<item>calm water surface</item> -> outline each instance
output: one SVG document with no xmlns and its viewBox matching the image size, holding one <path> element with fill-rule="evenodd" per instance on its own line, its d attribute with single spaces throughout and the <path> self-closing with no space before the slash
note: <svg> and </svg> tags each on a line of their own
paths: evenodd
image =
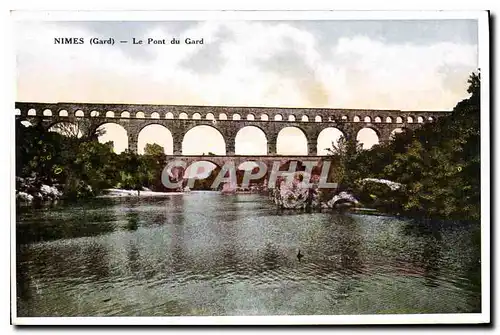
<svg viewBox="0 0 500 335">
<path fill-rule="evenodd" d="M 348 214 L 320 213 L 279 213 L 266 197 L 258 195 L 236 195 L 228 196 L 207 192 L 146 199 L 97 199 L 83 204 L 59 205 L 41 209 L 22 209 L 18 211 L 17 228 L 17 302 L 18 316 L 154 316 L 181 315 L 279 315 L 405 313 L 455 313 L 480 311 L 480 241 L 479 226 L 448 223 L 425 224 L 388 217 Z M 300 262 L 296 256 L 299 249 L 304 256 Z"/>
</svg>

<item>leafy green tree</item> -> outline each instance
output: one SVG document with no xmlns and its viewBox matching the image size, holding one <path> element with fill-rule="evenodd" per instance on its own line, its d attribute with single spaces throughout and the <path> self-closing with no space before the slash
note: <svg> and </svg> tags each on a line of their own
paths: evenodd
<svg viewBox="0 0 500 335">
<path fill-rule="evenodd" d="M 63 124 L 55 131 L 48 131 L 39 122 L 27 128 L 18 120 L 16 124 L 16 176 L 21 178 L 18 189 L 23 187 L 22 183 L 27 178 L 35 181 L 30 183 L 32 193 L 37 193 L 42 184 L 55 185 L 62 190 L 66 198 L 76 198 L 84 196 L 90 196 L 98 194 L 101 190 L 114 184 L 114 165 L 113 160 L 115 156 L 110 144 L 102 144 L 90 137 L 78 136 L 74 127 Z"/>
<path fill-rule="evenodd" d="M 144 152 L 145 155 L 154 156 L 161 156 L 165 155 L 164 152 L 164 148 L 161 146 L 155 143 L 152 144 L 148 143 L 147 143 L 145 147 Z"/>
<path fill-rule="evenodd" d="M 451 114 L 440 118 L 434 122 L 429 122 L 414 130 L 406 129 L 387 143 L 375 146 L 370 150 L 361 150 L 354 144 L 341 142 L 341 147 L 331 149 L 331 155 L 340 159 L 340 166 L 343 171 L 342 183 L 351 187 L 364 199 L 384 199 L 378 202 L 385 209 L 395 213 L 430 218 L 440 218 L 474 220 L 480 219 L 480 74 L 473 73 L 468 80 L 470 97 L 458 103 Z M 377 178 L 388 179 L 403 184 L 401 190 L 395 192 L 385 188 L 361 188 L 356 182 L 364 178 Z"/>
<path fill-rule="evenodd" d="M 473 220 L 480 219 L 480 125 L 479 121 L 480 109 L 479 98 L 480 84 L 479 75 L 472 74 L 469 80 L 469 87 L 468 92 L 472 93 L 471 97 L 458 103 L 450 116 L 440 118 L 437 122 L 428 124 L 412 132 L 412 142 L 404 152 L 396 154 L 394 162 L 386 167 L 385 172 L 394 179 L 406 185 L 408 199 L 401 204 L 403 212 L 421 216 Z"/>
<path fill-rule="evenodd" d="M 97 195 L 104 189 L 111 187 L 116 184 L 117 178 L 115 160 L 112 143 L 100 143 L 97 141 L 87 141 L 79 144 L 76 154 L 71 163 L 68 162 L 66 170 L 66 180 L 64 185 L 66 196 L 73 197 L 80 197 L 84 196 Z"/>
<path fill-rule="evenodd" d="M 164 148 L 158 144 L 154 143 L 155 144 L 146 144 L 144 157 L 142 155 L 141 159 L 147 168 L 143 168 L 148 171 L 148 176 L 146 179 L 147 187 L 157 191 L 167 191 L 161 180 L 161 174 L 163 169 L 166 165 L 166 156 L 164 152 Z"/>
</svg>

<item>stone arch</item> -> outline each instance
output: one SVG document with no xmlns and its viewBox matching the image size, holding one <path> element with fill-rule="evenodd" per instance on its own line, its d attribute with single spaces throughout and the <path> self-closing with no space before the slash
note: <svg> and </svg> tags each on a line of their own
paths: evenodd
<svg viewBox="0 0 500 335">
<path fill-rule="evenodd" d="M 213 113 L 210 112 L 206 114 L 205 119 L 208 120 L 215 120 L 215 117 Z"/>
<path fill-rule="evenodd" d="M 165 119 L 174 119 L 174 114 L 171 112 L 167 112 L 165 115 Z"/>
<path fill-rule="evenodd" d="M 196 112 L 192 115 L 192 119 L 197 120 L 201 120 L 201 114 L 197 112 Z"/>
<path fill-rule="evenodd" d="M 355 117 L 354 115 L 353 122 L 360 122 L 360 117 L 356 115 Z"/>
<path fill-rule="evenodd" d="M 372 146 L 380 143 L 380 134 L 377 129 L 370 127 L 364 127 L 358 131 L 356 138 L 357 141 L 362 143 L 362 148 L 365 149 L 370 149 Z"/>
<path fill-rule="evenodd" d="M 315 122 L 322 122 L 322 117 L 320 115 L 316 115 L 315 118 Z"/>
<path fill-rule="evenodd" d="M 344 115 L 342 115 L 341 120 L 347 122 L 349 120 L 348 116 Z"/>
<path fill-rule="evenodd" d="M 412 116 L 408 116 L 407 119 L 407 123 L 413 123 L 414 122 L 414 118 Z"/>
<path fill-rule="evenodd" d="M 128 148 L 128 138 L 127 131 L 122 125 L 112 122 L 104 122 L 97 127 L 96 130 L 97 131 L 104 129 L 104 133 L 98 137 L 98 141 L 101 143 L 113 142 L 113 149 L 115 153 L 120 153 L 124 151 Z"/>
<path fill-rule="evenodd" d="M 22 120 L 24 121 L 21 121 L 21 123 L 24 127 L 28 127 L 32 126 L 32 123 L 26 120 Z"/>
<path fill-rule="evenodd" d="M 120 116 L 120 117 L 125 118 L 130 118 L 130 112 L 126 111 L 123 111 Z"/>
<path fill-rule="evenodd" d="M 182 142 L 182 155 L 199 155 L 212 153 L 218 155 L 226 155 L 226 140 L 220 131 L 216 128 L 210 125 L 197 125 L 190 128 L 184 135 Z M 199 131 L 203 131 L 202 135 L 195 135 Z M 201 142 L 200 137 L 204 137 Z"/>
<path fill-rule="evenodd" d="M 75 117 L 84 117 L 85 114 L 84 113 L 82 110 L 77 110 L 75 113 Z"/>
<path fill-rule="evenodd" d="M 95 110 L 93 110 L 92 112 L 91 110 L 90 116 L 93 117 L 97 117 L 99 116 L 99 112 Z M 76 117 L 76 112 L 75 115 Z"/>
<path fill-rule="evenodd" d="M 112 111 L 107 111 L 105 115 L 105 117 L 109 118 L 113 118 L 115 117 L 115 113 Z"/>
<path fill-rule="evenodd" d="M 160 119 L 160 114 L 157 112 L 153 112 L 152 114 L 151 112 L 150 118 L 155 119 Z"/>
<path fill-rule="evenodd" d="M 255 116 L 253 114 L 249 113 L 246 118 L 246 119 L 250 121 L 254 121 L 255 120 Z"/>
<path fill-rule="evenodd" d="M 263 121 L 269 121 L 269 116 L 267 114 L 263 113 L 262 115 L 261 113 L 260 120 Z"/>
<path fill-rule="evenodd" d="M 68 111 L 66 110 L 60 110 L 59 112 L 59 116 L 62 117 L 68 117 Z"/>
<path fill-rule="evenodd" d="M 280 162 L 279 169 L 281 171 L 289 171 L 293 162 L 296 162 L 296 166 L 295 171 L 305 171 L 307 168 L 303 160 L 299 159 L 295 158 L 297 159 L 288 159 Z"/>
<path fill-rule="evenodd" d="M 276 114 L 274 117 L 274 121 L 283 121 L 283 116 L 280 114 Z"/>
<path fill-rule="evenodd" d="M 246 126 L 239 129 L 235 137 L 235 155 L 268 155 L 268 143 L 265 131 L 259 127 L 255 126 Z"/>
<path fill-rule="evenodd" d="M 83 135 L 77 124 L 70 122 L 65 121 L 61 122 L 57 122 L 52 124 L 48 129 L 49 132 L 56 132 L 64 136 L 74 138 L 81 138 Z"/>
<path fill-rule="evenodd" d="M 267 167 L 265 164 L 265 163 L 250 159 L 249 159 L 244 162 L 239 163 L 238 167 L 237 165 L 236 168 L 238 170 L 251 170 L 256 167 L 264 166 L 264 168 L 268 168 Z"/>
<path fill-rule="evenodd" d="M 228 120 L 227 114 L 223 113 L 220 113 L 219 116 L 219 120 Z"/>
<path fill-rule="evenodd" d="M 277 136 L 276 151 L 278 155 L 282 154 L 291 155 L 308 155 L 308 141 L 307 136 L 305 131 L 299 127 L 295 126 L 288 126 L 290 127 L 285 127 L 280 130 Z"/>
<path fill-rule="evenodd" d="M 327 127 L 322 130 L 318 135 L 317 140 L 317 155 L 321 156 L 326 155 L 330 152 L 327 149 L 333 149 L 332 146 L 337 146 L 341 138 L 346 136 L 342 131 L 335 127 Z"/>
<path fill-rule="evenodd" d="M 429 116 L 428 119 L 429 122 L 434 122 L 434 118 L 431 116 Z"/>
<path fill-rule="evenodd" d="M 200 160 L 188 162 L 186 168 L 183 172 L 183 178 L 188 179 L 192 178 L 196 180 L 202 180 L 206 178 L 211 174 L 213 170 L 222 168 L 223 167 L 214 160 L 207 157 L 207 159 Z"/>
<path fill-rule="evenodd" d="M 32 108 L 30 110 L 29 108 L 27 115 L 30 116 L 36 116 L 37 114 L 36 110 Z"/>
<path fill-rule="evenodd" d="M 145 116 L 144 112 L 140 111 L 136 113 L 135 117 L 138 118 L 145 118 Z"/>
<path fill-rule="evenodd" d="M 171 132 L 168 128 L 160 124 L 154 123 L 146 125 L 140 129 L 138 133 L 137 144 L 137 149 L 139 154 L 144 154 L 146 144 L 152 144 L 154 143 L 162 146 L 166 155 L 173 155 L 173 137 Z"/>
<path fill-rule="evenodd" d="M 182 112 L 180 113 L 178 118 L 181 119 L 188 119 L 188 114 L 184 112 Z"/>
<path fill-rule="evenodd" d="M 366 123 L 371 123 L 371 117 L 369 116 L 365 116 L 364 121 Z"/>
<path fill-rule="evenodd" d="M 288 121 L 293 122 L 297 121 L 296 120 L 295 115 L 291 114 L 288 116 Z"/>
<path fill-rule="evenodd" d="M 376 116 L 374 120 L 375 123 L 381 123 L 382 121 L 381 117 L 377 116 Z"/>
<path fill-rule="evenodd" d="M 49 109 L 45 109 L 43 112 L 43 116 L 52 116 L 52 111 Z"/>
<path fill-rule="evenodd" d="M 387 116 L 385 122 L 388 123 L 392 123 L 393 121 L 392 117 L 388 116 L 388 118 Z"/>
<path fill-rule="evenodd" d="M 19 108 L 15 108 L 15 112 L 14 110 L 15 114 L 16 115 L 21 115 L 21 110 Z"/>
<path fill-rule="evenodd" d="M 306 115 L 304 115 L 301 117 L 301 121 L 304 122 L 308 122 L 309 120 L 308 116 Z"/>
<path fill-rule="evenodd" d="M 418 116 L 417 119 L 417 123 L 424 123 L 424 118 L 422 116 Z"/>
<path fill-rule="evenodd" d="M 239 121 L 237 120 L 241 120 L 241 118 L 240 114 L 236 113 L 235 112 L 232 116 L 232 120 Z"/>
<path fill-rule="evenodd" d="M 396 123 L 403 123 L 403 121 L 402 117 L 398 116 L 396 119 Z"/>
</svg>

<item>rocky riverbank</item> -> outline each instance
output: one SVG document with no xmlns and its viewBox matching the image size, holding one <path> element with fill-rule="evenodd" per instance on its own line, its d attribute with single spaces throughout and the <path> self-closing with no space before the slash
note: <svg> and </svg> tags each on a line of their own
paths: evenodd
<svg viewBox="0 0 500 335">
<path fill-rule="evenodd" d="M 35 201 L 52 201 L 60 199 L 62 197 L 62 193 L 57 186 L 51 186 L 41 183 L 37 182 L 35 178 L 24 178 L 16 177 L 16 201 L 28 203 Z"/>
<path fill-rule="evenodd" d="M 312 177 L 304 172 L 296 172 L 296 173 L 285 175 L 277 182 L 277 187 L 269 190 L 269 196 L 279 208 L 290 209 L 321 209 L 351 207 L 355 207 L 360 205 L 359 201 L 351 194 L 347 192 L 336 192 L 330 189 L 320 189 L 318 183 L 319 179 Z"/>
<path fill-rule="evenodd" d="M 321 189 L 319 185 L 317 176 L 312 176 L 312 178 L 304 172 L 297 172 L 282 176 L 284 177 L 277 181 L 277 187 L 269 190 L 269 195 L 271 199 L 279 208 L 288 209 L 308 209 L 313 210 L 350 208 L 358 210 L 365 208 L 370 208 L 380 210 L 387 209 L 390 202 L 395 193 L 402 191 L 403 185 L 389 180 L 370 178 L 361 179 L 354 184 L 358 185 L 350 192 L 333 189 Z"/>
</svg>

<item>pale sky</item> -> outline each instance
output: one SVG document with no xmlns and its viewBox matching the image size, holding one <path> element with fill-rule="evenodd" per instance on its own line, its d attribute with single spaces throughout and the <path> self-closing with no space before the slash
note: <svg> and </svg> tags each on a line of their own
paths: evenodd
<svg viewBox="0 0 500 335">
<path fill-rule="evenodd" d="M 249 106 L 311 107 L 419 110 L 451 110 L 457 102 L 466 97 L 467 79 L 470 73 L 477 69 L 477 20 L 415 20 L 411 21 L 228 21 L 128 22 L 25 22 L 16 24 L 17 72 L 17 100 L 41 102 L 93 102 Z M 185 134 L 183 154 L 224 153 L 224 142 L 213 128 L 208 127 Z M 243 129 L 236 142 L 236 152 L 243 154 L 263 154 L 266 148 L 266 137 L 256 129 Z M 283 131 L 278 140 L 278 152 L 284 154 L 304 154 L 304 138 L 296 128 Z M 139 139 L 139 151 L 149 142 L 155 142 L 165 147 L 167 154 L 172 152 L 170 131 L 160 126 L 144 130 Z M 204 45 L 144 45 L 120 44 L 118 40 L 152 38 L 169 40 L 173 37 L 204 39 Z M 127 146 L 124 131 L 110 125 L 101 141 L 114 140 L 117 153 Z M 318 138 L 318 151 L 322 151 L 338 138 L 338 133 L 331 128 Z M 84 45 L 55 45 L 55 37 L 84 37 Z M 116 45 L 89 45 L 90 37 L 115 38 Z M 369 147 L 378 140 L 373 136 L 360 134 L 359 138 Z"/>
</svg>

